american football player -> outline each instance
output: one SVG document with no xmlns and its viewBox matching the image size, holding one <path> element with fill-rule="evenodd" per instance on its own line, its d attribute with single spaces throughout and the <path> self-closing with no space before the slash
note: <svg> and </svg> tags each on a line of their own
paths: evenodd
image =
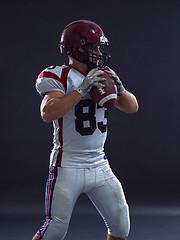
<svg viewBox="0 0 180 240">
<path fill-rule="evenodd" d="M 36 89 L 43 98 L 41 104 L 40 110 L 42 119 L 46 122 L 52 122 L 54 130 L 54 146 L 50 154 L 49 177 L 46 185 L 45 206 L 46 220 L 38 232 L 34 235 L 33 240 L 43 239 L 44 240 L 61 240 L 65 238 L 73 209 L 77 199 L 82 193 L 86 194 L 100 213 L 107 227 L 107 240 L 125 240 L 129 232 L 130 226 L 128 205 L 121 184 L 112 171 L 104 151 L 104 145 L 107 134 L 107 109 L 99 106 L 90 98 L 89 93 L 93 86 L 102 86 L 105 79 L 100 75 L 104 72 L 98 68 L 104 68 L 107 73 L 113 78 L 117 86 L 118 96 L 116 103 L 117 108 L 127 113 L 134 113 L 138 111 L 138 104 L 135 96 L 125 89 L 119 78 L 107 65 L 111 55 L 104 53 L 104 47 L 108 44 L 108 40 L 105 36 L 102 30 L 96 23 L 86 20 L 79 20 L 73 22 L 66 26 L 62 33 L 60 44 L 60 49 L 61 53 L 67 55 L 69 60 L 67 64 L 48 67 L 40 73 L 36 81 Z"/>
</svg>

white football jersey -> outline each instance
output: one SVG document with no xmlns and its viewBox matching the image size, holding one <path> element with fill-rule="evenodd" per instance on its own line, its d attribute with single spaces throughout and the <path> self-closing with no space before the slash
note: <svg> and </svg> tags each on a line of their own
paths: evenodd
<svg viewBox="0 0 180 240">
<path fill-rule="evenodd" d="M 54 146 L 51 152 L 50 159 L 50 165 L 60 167 L 91 168 L 103 164 L 107 162 L 104 152 L 104 145 L 107 135 L 107 109 L 99 106 L 90 98 L 89 93 L 67 113 L 61 118 L 53 121 L 54 133 L 54 141 L 53 139 Z M 42 71 L 39 75 L 36 81 L 36 89 L 42 97 L 48 92 L 55 91 L 59 91 L 65 94 L 67 94 L 78 88 L 84 79 L 86 75 L 66 65 L 60 66 L 52 66 Z"/>
</svg>

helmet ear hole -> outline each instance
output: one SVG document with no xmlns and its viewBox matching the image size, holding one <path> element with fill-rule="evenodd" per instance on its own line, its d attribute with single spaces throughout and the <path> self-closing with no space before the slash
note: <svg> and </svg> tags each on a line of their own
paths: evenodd
<svg viewBox="0 0 180 240">
<path fill-rule="evenodd" d="M 79 50 L 77 47 L 70 47 L 70 49 L 67 54 L 70 56 L 71 56 L 77 60 L 81 62 L 83 62 L 86 58 L 84 54 L 84 50 L 80 48 Z"/>
</svg>

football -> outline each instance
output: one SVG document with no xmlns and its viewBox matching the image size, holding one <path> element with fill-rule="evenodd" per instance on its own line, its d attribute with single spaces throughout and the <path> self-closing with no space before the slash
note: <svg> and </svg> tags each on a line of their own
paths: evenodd
<svg viewBox="0 0 180 240">
<path fill-rule="evenodd" d="M 100 76 L 102 77 L 106 79 L 107 80 L 100 82 L 105 86 L 103 87 L 99 87 L 93 86 L 90 92 L 90 95 L 93 101 L 99 105 L 99 106 L 110 109 L 114 107 L 115 107 L 116 102 L 117 98 L 117 89 L 116 85 L 114 81 L 111 77 L 110 75 L 105 72 L 101 75 Z"/>
</svg>

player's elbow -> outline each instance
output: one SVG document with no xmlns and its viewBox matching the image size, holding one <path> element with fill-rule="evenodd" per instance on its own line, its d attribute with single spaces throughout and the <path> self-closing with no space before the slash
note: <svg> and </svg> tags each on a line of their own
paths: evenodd
<svg viewBox="0 0 180 240">
<path fill-rule="evenodd" d="M 139 106 L 137 102 L 133 104 L 132 103 L 131 109 L 130 107 L 129 113 L 134 113 L 138 112 Z"/>
<path fill-rule="evenodd" d="M 116 107 L 122 111 L 126 113 L 129 113 L 130 114 L 138 112 L 139 106 L 137 102 L 138 101 L 134 101 L 130 102 L 128 104 L 124 104 L 124 105 L 118 102 L 116 103 Z"/>
<path fill-rule="evenodd" d="M 44 122 L 48 123 L 52 121 L 53 119 L 54 121 L 54 118 L 52 110 L 50 106 L 48 105 L 50 104 L 41 104 L 40 111 L 41 115 L 41 119 L 42 118 Z"/>
<path fill-rule="evenodd" d="M 139 106 L 136 98 L 134 97 L 136 96 L 131 95 L 131 96 L 128 101 L 129 102 L 125 102 L 124 106 L 122 107 L 124 107 L 124 111 L 127 113 L 134 113 L 138 112 Z"/>
<path fill-rule="evenodd" d="M 49 108 L 45 105 L 43 106 L 41 106 L 40 113 L 41 111 L 41 116 L 44 122 L 48 123 L 52 121 L 53 119 L 54 121 L 52 114 L 52 113 Z"/>
<path fill-rule="evenodd" d="M 41 118 L 42 118 L 44 122 L 48 123 L 52 121 L 52 119 L 50 115 L 42 111 L 41 112 Z"/>
<path fill-rule="evenodd" d="M 62 117 L 61 114 L 60 114 L 55 111 L 54 111 L 51 109 L 47 107 L 45 107 L 41 109 L 41 116 L 44 122 L 48 123 L 53 121 L 54 120 L 58 119 Z"/>
<path fill-rule="evenodd" d="M 138 112 L 139 108 L 139 106 L 138 103 L 135 109 L 134 113 Z"/>
<path fill-rule="evenodd" d="M 127 113 L 132 114 L 138 112 L 139 107 L 137 103 L 133 103 L 134 104 L 130 104 L 132 105 L 124 111 Z"/>
</svg>

